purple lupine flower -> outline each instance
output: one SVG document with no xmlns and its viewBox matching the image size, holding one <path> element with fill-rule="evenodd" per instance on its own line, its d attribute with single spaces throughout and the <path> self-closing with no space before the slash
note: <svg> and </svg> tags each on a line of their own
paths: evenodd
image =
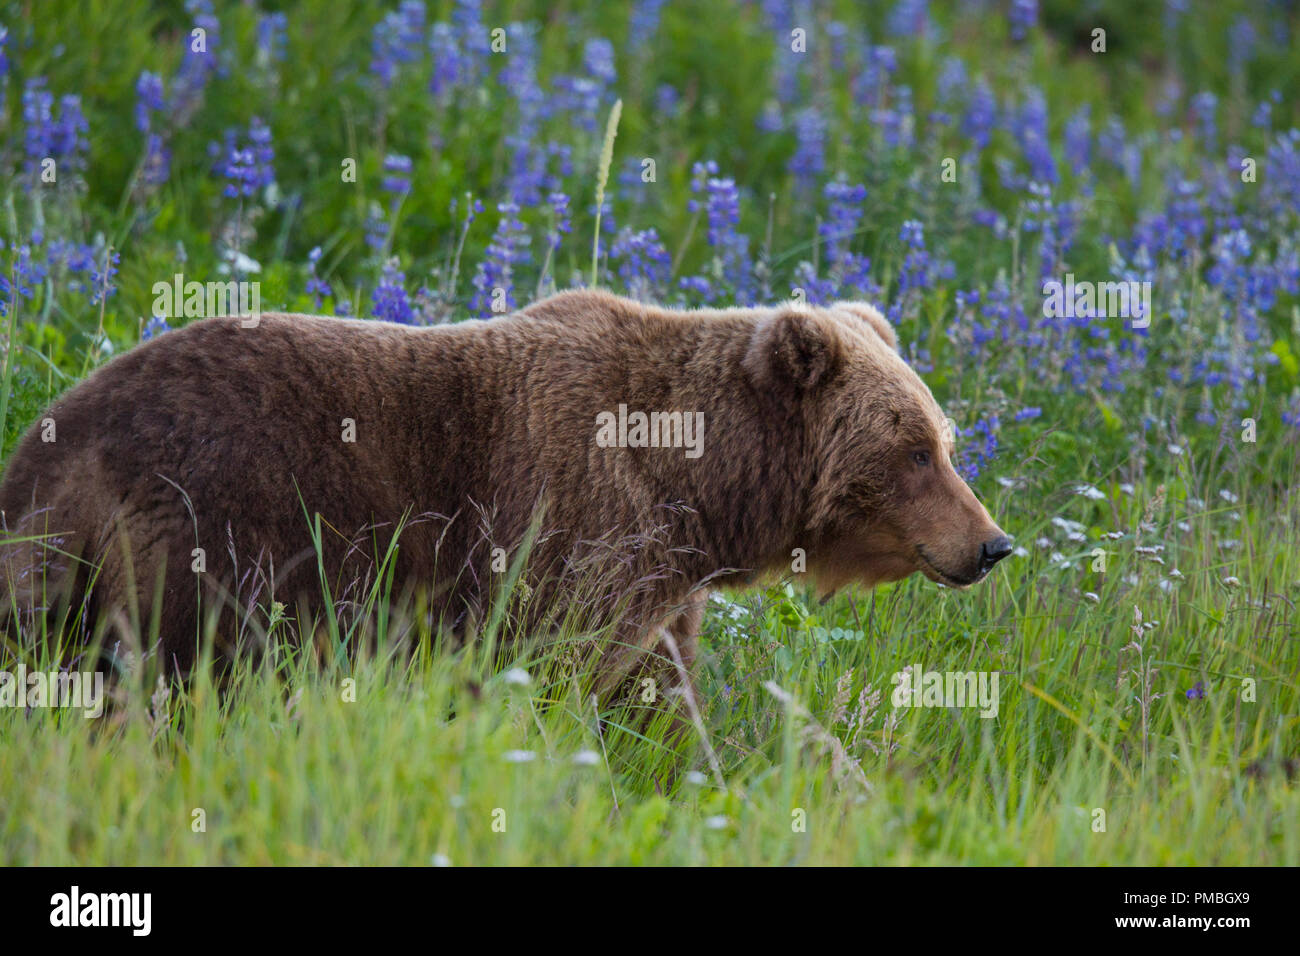
<svg viewBox="0 0 1300 956">
<path fill-rule="evenodd" d="M 374 292 L 372 306 L 373 315 L 381 320 L 406 324 L 411 324 L 414 314 L 410 297 L 405 287 L 405 277 L 396 258 L 391 258 L 384 264 L 380 281 Z"/>
<path fill-rule="evenodd" d="M 1156 115 L 1164 119 L 1173 115 L 1179 108 L 1183 95 L 1183 87 L 1181 81 L 1176 75 L 1170 75 L 1161 86 L 1160 93 L 1155 105 Z M 1171 135 L 1182 131 L 1170 130 Z"/>
<path fill-rule="evenodd" d="M 47 277 L 47 269 L 43 264 L 33 259 L 30 244 L 24 244 L 11 251 L 9 267 L 0 272 L 0 316 L 8 316 L 20 299 L 32 300 L 35 295 L 34 289 L 40 287 Z"/>
<path fill-rule="evenodd" d="M 571 114 L 577 127 L 588 132 L 593 132 L 597 129 L 604 90 L 598 82 L 588 77 L 561 74 L 552 79 L 553 103 L 557 111 Z"/>
<path fill-rule="evenodd" d="M 657 31 L 659 27 L 662 8 L 666 5 L 666 0 L 635 0 L 629 18 L 629 39 L 632 44 L 639 45 L 648 43 Z"/>
<path fill-rule="evenodd" d="M 465 50 L 474 58 L 480 58 L 491 55 L 491 48 L 488 31 L 483 24 L 481 10 L 481 0 L 455 0 L 452 17 L 453 26 Z M 468 82 L 476 82 L 480 72 L 476 61 L 464 81 Z"/>
<path fill-rule="evenodd" d="M 613 48 L 609 41 L 602 38 L 594 38 L 587 41 L 584 50 L 584 67 L 587 75 L 578 76 L 563 74 L 556 76 L 552 82 L 555 93 L 551 104 L 555 112 L 567 112 L 573 115 L 579 128 L 592 132 L 597 131 L 600 115 L 606 102 L 609 98 L 608 91 L 616 81 L 617 75 L 613 60 Z"/>
<path fill-rule="evenodd" d="M 487 69 L 487 60 L 492 55 L 488 31 L 484 26 L 481 14 L 481 0 L 456 0 L 453 7 L 451 23 L 438 22 L 433 25 L 428 45 L 433 67 L 429 90 L 436 97 L 440 97 L 457 87 L 473 87 Z"/>
<path fill-rule="evenodd" d="M 1038 16 L 1038 0 L 1012 0 L 1008 16 L 1010 27 L 1011 38 L 1017 42 L 1023 41 L 1031 29 L 1036 25 Z"/>
<path fill-rule="evenodd" d="M 1067 161 L 1073 174 L 1077 176 L 1083 174 L 1088 168 L 1091 156 L 1091 104 L 1083 104 L 1071 117 L 1067 122 L 1063 136 Z"/>
<path fill-rule="evenodd" d="M 461 39 L 456 35 L 451 25 L 441 22 L 433 24 L 429 43 L 429 47 L 433 68 L 430 84 L 430 92 L 436 97 L 442 96 L 465 80 L 471 68 L 469 59 L 466 57 Z"/>
<path fill-rule="evenodd" d="M 473 285 L 476 291 L 471 303 L 471 309 L 484 318 L 494 314 L 493 305 L 498 301 L 505 305 L 505 311 L 514 311 L 517 306 L 514 296 L 514 277 L 516 268 L 529 260 L 527 247 L 530 240 L 526 227 L 518 217 L 520 206 L 508 199 L 497 206 L 501 216 L 497 228 L 473 279 Z M 499 298 L 496 289 L 501 291 Z"/>
<path fill-rule="evenodd" d="M 768 100 L 764 105 L 756 121 L 757 128 L 764 133 L 778 133 L 783 130 L 785 123 L 780 104 L 777 100 Z"/>
<path fill-rule="evenodd" d="M 504 59 L 498 78 L 501 86 L 523 104 L 539 109 L 543 93 L 537 81 L 537 63 L 538 53 L 536 36 L 529 27 L 521 23 L 509 23 L 506 28 L 506 37 L 511 54 Z"/>
<path fill-rule="evenodd" d="M 386 89 L 392 85 L 399 63 L 398 54 L 400 50 L 398 32 L 397 13 L 391 12 L 375 26 L 372 37 L 370 70 L 377 78 L 381 87 Z"/>
<path fill-rule="evenodd" d="M 510 157 L 507 190 L 512 202 L 524 206 L 535 206 L 545 193 L 544 168 L 547 156 L 536 148 L 540 126 L 546 115 L 547 97 L 537 80 L 537 43 L 533 32 L 523 24 L 513 23 L 506 27 L 510 55 L 506 57 L 498 76 L 501 87 L 515 99 L 516 114 L 505 137 L 506 150 Z"/>
<path fill-rule="evenodd" d="M 675 87 L 668 83 L 662 83 L 656 88 L 655 97 L 655 113 L 663 119 L 672 119 L 678 115 L 680 108 L 680 95 Z"/>
<path fill-rule="evenodd" d="M 1032 331 L 1019 292 L 1011 288 L 1004 276 L 1000 275 L 979 301 L 981 317 L 988 321 L 990 328 L 995 330 L 1001 341 L 1008 341 L 1013 338 L 1019 338 L 1032 348 L 1042 344 L 1042 336 Z"/>
<path fill-rule="evenodd" d="M 373 29 L 371 44 L 372 57 L 370 67 L 382 87 L 386 89 L 392 85 L 397 71 L 402 64 L 418 62 L 424 54 L 424 36 L 425 8 L 423 0 L 403 0 L 398 10 L 389 12 Z"/>
<path fill-rule="evenodd" d="M 308 254 L 309 277 L 306 286 L 306 292 L 314 296 L 314 309 L 319 312 L 322 306 L 323 297 L 332 296 L 332 288 L 328 282 L 319 277 L 317 270 L 322 251 L 321 246 L 315 246 Z"/>
<path fill-rule="evenodd" d="M 801 262 L 795 267 L 792 290 L 796 288 L 801 289 L 806 300 L 815 306 L 829 304 L 838 298 L 836 290 L 838 284 L 835 278 L 818 276 L 812 263 L 806 260 Z"/>
<path fill-rule="evenodd" d="M 144 326 L 141 333 L 141 340 L 146 341 L 150 340 L 172 329 L 165 318 L 157 316 L 151 316 L 149 321 Z"/>
<path fill-rule="evenodd" d="M 628 295 L 639 300 L 648 300 L 668 282 L 671 265 L 671 258 L 654 228 L 650 228 L 639 232 L 624 228 L 615 241 L 610 252 L 611 260 L 618 263 L 616 272 L 622 280 Z"/>
<path fill-rule="evenodd" d="M 789 3 L 785 0 L 760 0 L 760 6 L 767 24 L 774 29 L 779 30 L 785 28 L 789 20 Z"/>
<path fill-rule="evenodd" d="M 271 130 L 259 117 L 254 116 L 251 120 L 248 131 L 249 142 L 253 157 L 256 187 L 263 188 L 272 185 L 275 181 L 273 166 L 274 155 Z"/>
<path fill-rule="evenodd" d="M 99 304 L 115 294 L 116 288 L 113 280 L 118 274 L 117 266 L 120 261 L 120 254 L 109 247 L 103 251 L 102 263 L 97 261 L 91 275 L 91 304 Z"/>
<path fill-rule="evenodd" d="M 826 184 L 823 191 L 828 203 L 828 214 L 820 229 L 820 235 L 823 242 L 827 261 L 832 265 L 841 264 L 848 255 L 848 245 L 859 227 L 863 212 L 862 207 L 868 194 L 864 184 L 851 185 L 842 179 L 837 179 Z"/>
<path fill-rule="evenodd" d="M 601 225 L 601 231 L 612 236 L 618 231 L 613 209 L 612 197 L 607 193 L 600 207 Z M 594 220 L 597 213 L 597 205 L 593 203 L 587 207 L 587 214 Z"/>
<path fill-rule="evenodd" d="M 630 202 L 639 205 L 644 204 L 648 198 L 649 184 L 642 181 L 642 159 L 635 157 L 625 158 L 616 173 L 616 181 L 622 189 L 619 194 L 621 199 L 625 202 Z"/>
<path fill-rule="evenodd" d="M 541 188 L 548 194 L 563 191 L 565 180 L 573 174 L 572 147 L 568 144 L 552 140 L 547 142 L 545 149 L 540 155 L 539 180 Z"/>
<path fill-rule="evenodd" d="M 28 163 L 28 168 L 34 177 L 39 174 L 41 161 L 50 156 L 50 144 L 53 137 L 53 96 L 46 88 L 46 80 L 42 77 L 32 77 L 26 82 L 22 96 L 22 109 L 24 128 L 24 150 Z"/>
<path fill-rule="evenodd" d="M 1232 73 L 1240 73 L 1246 65 L 1253 57 L 1258 38 L 1254 25 L 1248 16 L 1242 15 L 1235 19 L 1229 31 L 1228 41 L 1229 51 L 1229 68 Z"/>
<path fill-rule="evenodd" d="M 228 181 L 223 188 L 223 195 L 228 198 L 237 198 L 241 196 L 252 196 L 255 191 L 253 180 L 255 176 L 251 149 L 234 148 L 225 157 L 219 168 L 221 175 Z"/>
<path fill-rule="evenodd" d="M 41 77 L 32 77 L 25 85 L 22 102 L 26 167 L 34 182 L 38 181 L 45 160 L 54 159 L 60 168 L 75 171 L 85 168 L 88 125 L 81 108 L 80 96 L 66 95 L 60 99 L 57 116 L 54 107 L 54 97 L 46 88 L 46 80 Z"/>
<path fill-rule="evenodd" d="M 222 194 L 228 198 L 253 197 L 261 190 L 274 184 L 275 180 L 272 164 L 274 156 L 270 130 L 259 117 L 253 117 L 247 130 L 247 142 L 241 145 L 236 129 L 226 130 L 224 145 L 210 144 L 208 153 L 215 158 L 214 171 L 226 181 Z"/>
<path fill-rule="evenodd" d="M 137 99 L 135 111 L 136 128 L 142 132 L 149 132 L 152 127 L 152 114 L 163 110 L 165 106 L 164 86 L 161 77 L 149 71 L 142 71 L 137 81 L 136 88 Z"/>
<path fill-rule="evenodd" d="M 1167 207 L 1166 230 L 1163 238 L 1164 248 L 1181 257 L 1200 249 L 1208 228 L 1203 202 L 1200 193 L 1201 186 L 1199 182 L 1189 179 L 1179 179 L 1175 184 Z"/>
<path fill-rule="evenodd" d="M 922 223 L 909 219 L 902 224 L 899 237 L 905 248 L 905 255 L 899 271 L 896 296 L 887 313 L 891 321 L 897 322 L 902 319 L 907 307 L 916 300 L 918 291 L 932 288 L 937 278 L 950 278 L 953 270 L 950 263 L 936 264 L 926 248 Z"/>
<path fill-rule="evenodd" d="M 850 42 L 849 29 L 846 24 L 838 20 L 832 20 L 827 25 L 826 29 L 827 35 L 830 40 L 831 55 L 830 62 L 832 71 L 837 75 L 843 73 L 846 68 L 847 55 Z"/>
<path fill-rule="evenodd" d="M 402 45 L 403 62 L 417 62 L 424 53 L 424 0 L 403 0 L 398 8 L 399 38 Z"/>
<path fill-rule="evenodd" d="M 1203 681 L 1199 681 L 1186 691 L 1186 697 L 1191 700 L 1204 699 L 1206 695 Z"/>
<path fill-rule="evenodd" d="M 1269 128 L 1272 124 L 1273 101 L 1266 99 L 1260 101 L 1252 115 L 1251 123 L 1255 128 L 1265 129 Z"/>
<path fill-rule="evenodd" d="M 974 481 L 982 471 L 996 456 L 999 445 L 998 438 L 1000 423 L 997 414 L 990 414 L 981 418 L 970 429 L 958 429 L 958 435 L 963 438 L 975 438 L 976 442 L 962 442 L 957 453 L 958 463 L 957 472 L 968 482 Z"/>
<path fill-rule="evenodd" d="M 411 174 L 413 167 L 412 161 L 409 157 L 399 154 L 391 153 L 386 155 L 383 164 L 384 176 L 381 181 L 381 190 L 395 196 L 394 204 L 411 192 Z"/>
<path fill-rule="evenodd" d="M 66 275 L 66 284 L 69 291 L 87 294 L 88 298 L 94 294 L 89 284 L 90 278 L 95 271 L 97 248 L 89 244 L 55 238 L 49 242 L 46 254 L 46 263 L 51 274 L 61 266 Z M 38 237 L 33 236 L 33 244 L 37 244 Z"/>
<path fill-rule="evenodd" d="M 898 0 L 888 17 L 887 28 L 891 35 L 901 37 L 922 35 L 927 31 L 929 24 L 928 0 Z"/>
<path fill-rule="evenodd" d="M 1131 184 L 1136 187 L 1140 178 L 1142 159 L 1142 150 L 1138 144 L 1130 141 L 1122 122 L 1112 115 L 1097 136 L 1098 154 L 1116 168 L 1123 172 Z"/>
<path fill-rule="evenodd" d="M 1292 428 L 1300 429 L 1300 392 L 1295 392 L 1292 396 L 1288 407 L 1283 410 L 1280 414 L 1281 421 Z M 3 302 L 0 302 L 0 311 L 3 307 Z M 5 314 L 1 310 L 0 314 Z"/>
<path fill-rule="evenodd" d="M 977 82 L 972 92 L 967 110 L 962 122 L 962 132 L 974 142 L 981 149 L 987 147 L 997 118 L 997 110 L 996 99 L 991 88 L 982 76 Z"/>
<path fill-rule="evenodd" d="M 85 154 L 88 149 L 87 135 L 89 126 L 82 110 L 80 96 L 76 95 L 66 95 L 60 98 L 59 117 L 52 130 L 50 143 L 51 155 L 61 158 L 63 165 L 72 169 L 85 169 Z"/>
<path fill-rule="evenodd" d="M 874 299 L 879 290 L 870 277 L 871 259 L 851 252 L 850 245 L 860 226 L 867 193 L 865 185 L 851 185 L 841 177 L 826 184 L 822 191 L 828 202 L 827 213 L 819 229 L 827 275 L 825 279 L 814 274 L 812 263 L 802 262 L 795 269 L 795 279 L 804 290 L 808 300 L 814 304 L 827 304 L 838 298 L 863 296 Z"/>
<path fill-rule="evenodd" d="M 904 85 L 900 85 L 892 88 L 891 105 L 872 110 L 872 120 L 882 129 L 882 138 L 888 146 L 896 148 L 910 148 L 914 142 L 914 123 L 911 87 Z"/>
<path fill-rule="evenodd" d="M 712 284 L 702 276 L 690 276 L 679 279 L 679 288 L 689 292 L 694 292 L 701 301 L 709 301 L 712 296 Z"/>
<path fill-rule="evenodd" d="M 827 124 L 820 111 L 813 107 L 802 109 L 796 116 L 794 123 L 797 147 L 788 164 L 788 168 L 800 189 L 809 189 L 824 171 Z"/>
<path fill-rule="evenodd" d="M 1216 237 L 1213 243 L 1214 262 L 1206 271 L 1206 283 L 1221 290 L 1229 300 L 1248 300 L 1251 290 L 1251 277 L 1248 267 L 1253 248 L 1249 234 L 1242 228 Z"/>
<path fill-rule="evenodd" d="M 708 183 L 718 175 L 719 170 L 715 161 L 709 160 L 694 163 L 692 169 L 691 193 L 698 194 L 705 191 Z M 698 212 L 704 208 L 698 199 L 694 198 L 688 200 L 688 209 L 692 212 Z"/>
<path fill-rule="evenodd" d="M 175 128 L 184 128 L 198 108 L 210 77 L 221 71 L 216 54 L 220 38 L 220 22 L 216 17 L 210 0 L 186 0 L 186 9 L 193 18 L 193 28 L 183 36 L 184 52 L 181 64 L 171 84 L 170 121 Z M 203 31 L 197 37 L 194 31 Z"/>
<path fill-rule="evenodd" d="M 891 46 L 874 46 L 868 48 L 863 70 L 855 79 L 853 85 L 854 98 L 860 104 L 871 107 L 877 106 L 882 100 L 891 75 L 897 70 L 898 64 L 896 51 Z"/>
<path fill-rule="evenodd" d="M 376 251 L 384 249 L 388 240 L 389 230 L 389 220 L 378 203 L 371 202 L 369 210 L 364 225 L 364 240 L 367 246 Z"/>
<path fill-rule="evenodd" d="M 1289 217 L 1300 216 L 1300 130 L 1293 128 L 1284 133 L 1279 132 L 1270 144 L 1262 166 L 1261 204 L 1269 217 L 1277 222 L 1285 223 Z"/>
<path fill-rule="evenodd" d="M 1044 183 L 1030 182 L 1027 187 L 1030 197 L 1023 205 L 1024 217 L 1022 224 L 1023 231 L 1030 234 L 1037 233 L 1041 236 L 1040 251 L 1040 276 L 1046 277 L 1059 271 L 1063 265 L 1066 254 L 1072 246 L 1077 227 L 1078 204 L 1073 202 L 1053 202 L 1051 187 Z"/>
<path fill-rule="evenodd" d="M 973 321 L 973 306 L 978 305 L 981 298 L 979 289 L 962 290 L 958 289 L 955 294 L 955 322 L 950 328 L 950 336 L 955 339 L 970 337 L 972 347 L 969 354 L 973 357 L 977 357 L 982 345 L 993 338 L 992 332 Z"/>
<path fill-rule="evenodd" d="M 1218 419 L 1208 394 L 1203 399 L 1198 411 L 1195 416 L 1195 420 L 1202 425 L 1212 426 L 1216 423 Z"/>
<path fill-rule="evenodd" d="M 477 215 L 483 212 L 485 207 L 482 201 L 473 197 L 467 193 L 466 213 L 463 223 L 467 228 L 477 217 Z M 450 214 L 453 218 L 456 216 L 459 205 L 457 197 L 452 197 L 449 204 L 449 210 Z"/>
<path fill-rule="evenodd" d="M 568 195 L 559 191 L 554 191 L 549 194 L 547 198 L 552 214 L 552 222 L 547 234 L 548 247 L 552 250 L 557 249 L 560 244 L 562 235 L 570 233 L 570 212 L 569 208 L 570 200 Z"/>
<path fill-rule="evenodd" d="M 1021 146 L 1023 156 L 1030 170 L 1030 178 L 1039 182 L 1054 184 L 1058 181 L 1056 166 L 1051 153 L 1048 134 L 1047 103 L 1042 91 L 1036 87 L 1030 87 L 1020 108 L 1013 118 L 1013 132 Z"/>
<path fill-rule="evenodd" d="M 281 12 L 274 12 L 260 16 L 257 23 L 256 44 L 258 59 L 265 64 L 284 61 L 287 39 L 287 15 Z"/>
<path fill-rule="evenodd" d="M 584 67 L 591 77 L 606 87 L 612 86 L 617 81 L 617 73 L 614 63 L 614 49 L 612 43 L 606 39 L 598 37 L 586 40 L 583 59 Z"/>
<path fill-rule="evenodd" d="M 460 259 L 471 225 L 484 208 L 482 201 L 467 192 L 465 196 L 465 215 L 461 226 L 459 238 L 452 267 L 452 277 L 448 287 L 454 289 L 456 278 L 459 273 Z M 452 218 L 456 218 L 458 206 L 458 199 L 454 196 L 449 203 L 449 211 Z"/>
<path fill-rule="evenodd" d="M 694 213 L 703 211 L 706 215 L 708 244 L 716 251 L 714 267 L 719 276 L 730 288 L 739 303 L 748 304 L 751 300 L 750 266 L 748 256 L 748 237 L 738 232 L 736 228 L 739 222 L 739 192 L 733 179 L 718 177 L 717 163 L 711 161 L 694 163 L 691 187 L 693 197 L 688 203 L 688 209 Z M 682 288 L 698 288 L 698 285 L 690 285 L 683 279 Z"/>
<path fill-rule="evenodd" d="M 741 256 L 748 247 L 748 237 L 739 234 L 735 228 L 739 223 L 739 193 L 733 179 L 710 177 L 705 183 L 704 189 L 707 195 L 706 210 L 708 225 L 708 241 L 711 246 Z"/>
<path fill-rule="evenodd" d="M 778 51 L 773 79 L 773 91 L 779 104 L 793 104 L 800 99 L 799 95 L 802 63 L 807 57 L 792 52 L 786 40 L 788 33 L 778 33 Z"/>
<path fill-rule="evenodd" d="M 1214 94 L 1208 91 L 1203 91 L 1192 98 L 1191 105 L 1192 114 L 1197 127 L 1197 134 L 1201 141 L 1207 148 L 1213 145 L 1217 139 L 1217 125 L 1216 116 L 1218 100 Z"/>
<path fill-rule="evenodd" d="M 940 103 L 946 105 L 953 105 L 964 99 L 968 81 L 967 70 L 964 62 L 959 56 L 949 56 L 944 59 L 937 82 L 937 98 Z"/>
</svg>

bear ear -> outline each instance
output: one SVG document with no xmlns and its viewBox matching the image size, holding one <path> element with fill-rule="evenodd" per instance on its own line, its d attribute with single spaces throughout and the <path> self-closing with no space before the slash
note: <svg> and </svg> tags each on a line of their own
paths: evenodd
<svg viewBox="0 0 1300 956">
<path fill-rule="evenodd" d="M 858 301 L 846 301 L 833 304 L 833 309 L 850 315 L 870 326 L 891 349 L 898 351 L 898 341 L 894 328 L 882 314 L 873 306 L 867 303 Z"/>
<path fill-rule="evenodd" d="M 755 384 L 761 387 L 785 387 L 800 393 L 808 392 L 831 377 L 839 367 L 842 359 L 843 344 L 834 326 L 811 311 L 787 308 L 761 320 L 754 332 L 744 360 L 746 370 Z"/>
</svg>

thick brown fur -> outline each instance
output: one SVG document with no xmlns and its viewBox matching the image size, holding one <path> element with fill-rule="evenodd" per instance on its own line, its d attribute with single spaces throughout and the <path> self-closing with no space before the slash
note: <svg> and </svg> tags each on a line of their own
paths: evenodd
<svg viewBox="0 0 1300 956">
<path fill-rule="evenodd" d="M 323 592 L 308 526 L 320 513 L 326 578 L 334 589 L 371 574 L 404 516 L 395 571 L 397 591 L 421 592 L 447 627 L 473 627 L 502 577 L 491 563 L 494 546 L 514 556 L 539 514 L 540 530 L 528 559 L 533 608 L 552 606 L 605 554 L 594 601 L 617 615 L 620 639 L 604 649 L 603 685 L 614 687 L 668 634 L 689 666 L 707 589 L 796 566 L 800 552 L 826 588 L 893 580 L 918 570 L 953 587 L 971 583 L 988 571 L 980 549 L 1002 533 L 951 467 L 943 417 L 925 385 L 898 356 L 892 327 L 867 304 L 676 312 L 589 290 L 552 296 L 510 317 L 431 328 L 286 314 L 264 314 L 254 328 L 235 318 L 207 319 L 161 336 L 108 363 L 54 404 L 14 452 L 0 489 L 0 508 L 11 535 L 53 534 L 58 550 L 23 541 L 0 550 L 3 598 L 24 611 L 50 600 L 50 592 L 94 579 L 87 621 L 134 607 L 143 623 L 158 615 L 160 650 L 168 666 L 183 672 L 192 665 L 200 626 L 195 607 L 225 607 L 217 628 L 218 651 L 232 652 L 253 604 L 278 600 L 307 614 Z M 691 459 L 682 448 L 598 447 L 597 414 L 629 410 L 704 412 L 702 455 Z M 57 440 L 41 441 L 42 421 L 54 421 Z M 194 572 L 194 549 L 203 548 L 207 569 Z M 355 442 L 343 441 L 346 418 L 355 422 Z"/>
</svg>

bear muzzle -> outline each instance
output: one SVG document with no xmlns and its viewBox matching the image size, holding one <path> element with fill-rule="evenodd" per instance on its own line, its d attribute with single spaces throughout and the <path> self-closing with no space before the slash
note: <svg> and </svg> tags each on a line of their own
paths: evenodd
<svg viewBox="0 0 1300 956">
<path fill-rule="evenodd" d="M 982 544 L 979 567 L 981 576 L 985 575 L 1001 560 L 1010 554 L 1012 550 L 1012 543 L 1009 537 L 1004 534 L 1000 535 Z"/>
<path fill-rule="evenodd" d="M 984 579 L 995 565 L 1012 552 L 1012 543 L 1009 537 L 999 530 L 996 535 L 982 542 L 973 563 L 962 569 L 947 567 L 919 545 L 915 548 L 921 571 L 934 581 L 955 588 L 966 588 Z"/>
</svg>

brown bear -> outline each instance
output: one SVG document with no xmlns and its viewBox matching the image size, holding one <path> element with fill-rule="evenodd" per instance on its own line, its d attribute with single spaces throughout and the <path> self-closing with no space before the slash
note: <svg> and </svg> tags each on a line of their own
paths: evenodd
<svg viewBox="0 0 1300 956">
<path fill-rule="evenodd" d="M 1011 544 L 952 466 L 945 419 L 927 387 L 900 357 L 891 325 L 866 303 L 674 312 L 591 290 L 554 295 L 508 317 L 429 328 L 292 314 L 202 320 L 154 339 L 113 360 L 57 401 L 20 442 L 0 486 L 0 508 L 10 540 L 0 553 L 0 573 L 9 612 L 74 608 L 84 629 L 115 620 L 118 636 L 150 634 L 169 668 L 186 671 L 205 632 L 223 655 L 258 640 L 273 599 L 295 610 L 300 640 L 316 639 L 312 618 L 324 601 L 358 601 L 366 583 L 389 575 L 393 594 L 415 595 L 448 633 L 471 634 L 483 624 L 500 583 L 524 563 L 529 627 L 552 627 L 580 604 L 585 618 L 615 622 L 595 674 L 606 691 L 658 654 L 678 676 L 689 671 L 707 590 L 805 566 L 824 590 L 900 579 L 916 571 L 957 589 L 980 580 Z"/>
</svg>

